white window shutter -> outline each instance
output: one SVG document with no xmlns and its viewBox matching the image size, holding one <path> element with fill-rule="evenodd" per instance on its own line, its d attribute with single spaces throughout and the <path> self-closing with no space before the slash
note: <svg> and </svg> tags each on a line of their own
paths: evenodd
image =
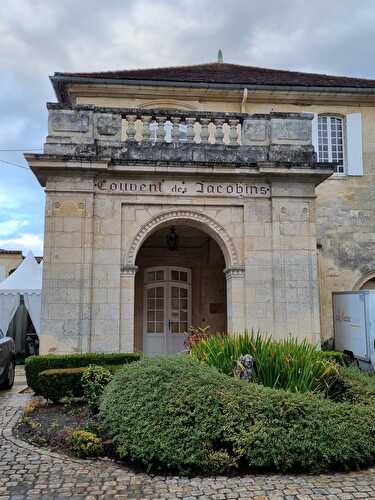
<svg viewBox="0 0 375 500">
<path fill-rule="evenodd" d="M 347 146 L 346 150 L 347 156 L 347 175 L 358 176 L 363 176 L 363 164 L 362 141 L 362 117 L 361 113 L 351 113 L 346 116 L 346 136 Z"/>
<path fill-rule="evenodd" d="M 313 120 L 311 121 L 312 131 L 312 144 L 314 148 L 316 155 L 317 161 L 319 160 L 318 155 L 318 114 L 314 113 Z"/>
</svg>

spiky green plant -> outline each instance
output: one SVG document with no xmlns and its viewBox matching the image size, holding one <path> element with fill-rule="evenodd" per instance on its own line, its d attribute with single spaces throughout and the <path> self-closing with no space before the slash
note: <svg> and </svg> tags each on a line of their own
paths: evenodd
<svg viewBox="0 0 375 500">
<path fill-rule="evenodd" d="M 320 351 L 305 340 L 301 341 L 291 337 L 278 341 L 246 330 L 244 334 L 220 335 L 214 335 L 191 346 L 192 357 L 218 369 L 219 371 L 228 375 L 232 375 L 236 363 L 240 356 L 247 353 L 251 354 L 254 360 L 254 381 L 263 385 L 269 387 L 304 393 L 310 391 L 328 393 L 330 388 L 338 378 L 338 370 L 336 364 L 324 358 Z"/>
</svg>

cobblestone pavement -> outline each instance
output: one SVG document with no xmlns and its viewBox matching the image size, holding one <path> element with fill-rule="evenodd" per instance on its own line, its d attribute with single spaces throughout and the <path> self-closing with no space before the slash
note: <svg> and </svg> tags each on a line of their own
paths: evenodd
<svg viewBox="0 0 375 500">
<path fill-rule="evenodd" d="M 95 463 L 71 459 L 30 445 L 15 438 L 12 434 L 12 429 L 25 402 L 30 398 L 30 394 L 20 392 L 23 386 L 22 372 L 17 372 L 17 383 L 12 391 L 0 391 L 0 500 L 43 499 L 47 500 L 68 498 L 73 499 L 175 499 L 196 500 L 213 499 L 218 500 L 255 498 L 259 500 L 268 499 L 332 499 L 375 498 L 375 469 L 345 474 L 331 474 L 315 476 L 302 475 L 298 476 L 287 475 L 250 475 L 239 477 L 188 478 L 153 476 L 136 472 L 108 460 L 101 460 Z"/>
</svg>

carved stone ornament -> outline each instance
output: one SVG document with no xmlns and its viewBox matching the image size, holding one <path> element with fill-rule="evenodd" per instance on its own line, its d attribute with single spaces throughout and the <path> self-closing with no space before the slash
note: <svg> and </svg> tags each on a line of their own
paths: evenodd
<svg viewBox="0 0 375 500">
<path fill-rule="evenodd" d="M 128 266 L 123 266 L 121 269 L 121 276 L 126 277 L 134 277 L 138 270 L 138 266 L 132 265 L 126 265 Z"/>
</svg>

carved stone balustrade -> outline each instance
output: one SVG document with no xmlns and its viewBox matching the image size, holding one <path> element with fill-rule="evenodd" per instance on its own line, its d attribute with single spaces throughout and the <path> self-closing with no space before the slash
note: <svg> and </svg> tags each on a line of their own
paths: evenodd
<svg viewBox="0 0 375 500">
<path fill-rule="evenodd" d="M 45 154 L 58 155 L 68 155 L 74 157 L 109 158 L 114 161 L 154 161 L 235 163 L 239 165 L 271 161 L 281 161 L 296 163 L 313 163 L 315 159 L 314 152 L 311 142 L 311 125 L 312 115 L 307 113 L 277 113 L 263 114 L 227 113 L 150 109 L 132 109 L 101 107 L 90 105 L 78 105 L 70 107 L 59 104 L 49 103 L 48 137 L 44 149 Z"/>
</svg>

